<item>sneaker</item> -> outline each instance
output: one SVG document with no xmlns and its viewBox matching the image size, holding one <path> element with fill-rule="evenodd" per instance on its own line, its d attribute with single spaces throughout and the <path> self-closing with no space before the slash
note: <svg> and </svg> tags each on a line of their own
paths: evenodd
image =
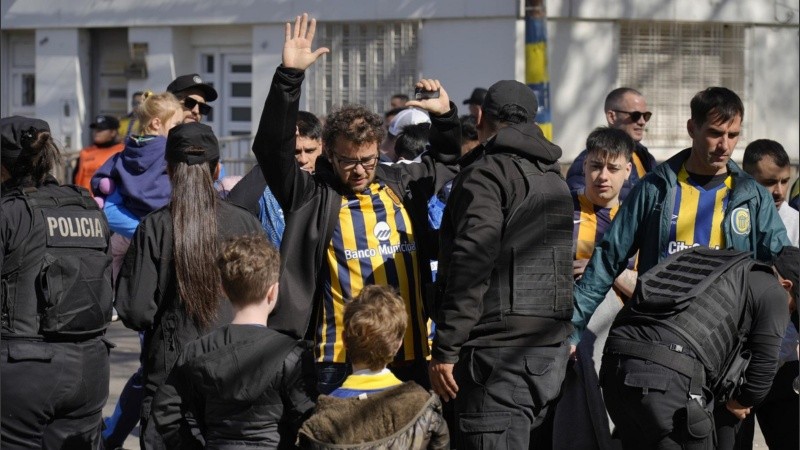
<svg viewBox="0 0 800 450">
<path fill-rule="evenodd" d="M 119 320 L 118 312 L 117 311 L 115 307 L 112 307 L 112 314 L 111 321 L 114 322 Z"/>
</svg>

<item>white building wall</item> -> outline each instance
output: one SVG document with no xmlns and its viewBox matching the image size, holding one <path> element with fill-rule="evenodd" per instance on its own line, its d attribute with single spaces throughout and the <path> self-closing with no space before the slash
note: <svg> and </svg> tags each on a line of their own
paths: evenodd
<svg viewBox="0 0 800 450">
<path fill-rule="evenodd" d="M 550 20 L 548 24 L 548 52 L 553 132 L 553 141 L 562 148 L 563 154 L 562 161 L 571 161 L 583 150 L 586 138 L 594 127 L 607 125 L 603 108 L 605 97 L 615 86 L 617 75 L 616 61 L 618 50 L 617 38 L 618 32 L 616 23 L 605 21 Z"/>
<path fill-rule="evenodd" d="M 88 94 L 90 88 L 89 57 L 89 38 L 87 32 L 76 29 L 37 29 L 36 34 L 36 116 L 48 122 L 53 132 L 61 141 L 66 151 L 80 150 L 83 132 L 87 132 L 91 119 L 85 99 L 91 98 Z"/>
<path fill-rule="evenodd" d="M 213 1 L 183 0 L 158 1 L 120 0 L 98 2 L 94 0 L 0 0 L 2 30 L 37 30 L 37 41 L 57 28 L 67 34 L 44 46 L 37 45 L 37 113 L 73 134 L 72 142 L 78 142 L 87 125 L 82 99 L 88 74 L 80 69 L 77 30 L 89 27 L 129 27 L 129 42 L 149 41 L 148 80 L 130 80 L 130 92 L 144 87 L 162 90 L 175 75 L 197 71 L 197 46 L 241 46 L 252 49 L 254 70 L 253 99 L 253 130 L 257 122 L 274 68 L 279 63 L 284 23 L 304 10 L 323 21 L 381 21 L 418 19 L 424 21 L 419 36 L 419 67 L 422 75 L 440 78 L 458 107 L 476 85 L 487 87 L 498 79 L 513 78 L 524 81 L 524 27 L 521 18 L 521 0 L 403 0 L 280 1 L 224 0 Z M 748 33 L 746 80 L 746 125 L 752 138 L 767 137 L 781 141 L 795 158 L 800 144 L 796 128 L 800 96 L 796 80 L 800 79 L 798 25 L 800 0 L 635 0 L 547 0 L 549 61 L 554 139 L 564 150 L 567 161 L 583 148 L 583 141 L 593 127 L 604 124 L 602 102 L 609 89 L 616 87 L 617 31 L 619 20 L 716 21 L 756 24 Z M 64 102 L 73 102 L 79 113 L 66 121 L 61 118 Z M 64 72 L 51 70 L 71 66 Z M 53 42 L 60 42 L 56 51 Z"/>
<path fill-rule="evenodd" d="M 284 27 L 280 24 L 272 25 L 257 25 L 252 27 L 253 78 L 252 93 L 252 134 L 256 132 L 275 69 L 280 65 L 284 36 Z M 308 110 L 307 100 L 304 89 L 301 93 L 300 110 Z"/>
<path fill-rule="evenodd" d="M 439 79 L 452 100 L 458 107 L 460 115 L 469 113 L 462 101 L 469 97 L 475 87 L 487 88 L 497 80 L 506 79 L 517 79 L 524 82 L 524 28 L 519 32 L 515 18 L 496 18 L 480 20 L 471 19 L 459 20 L 424 20 L 419 36 L 419 66 L 422 77 Z M 519 60 L 518 55 L 522 55 L 523 59 Z"/>
<path fill-rule="evenodd" d="M 751 140 L 762 138 L 772 139 L 781 143 L 794 162 L 798 161 L 800 145 L 800 135 L 798 131 L 798 117 L 800 113 L 800 87 L 798 83 L 800 76 L 800 38 L 797 27 L 764 27 L 760 26 L 753 29 L 752 38 L 752 47 L 750 51 L 752 74 L 749 87 L 750 97 L 749 110 L 745 110 L 745 122 L 750 122 Z"/>
</svg>

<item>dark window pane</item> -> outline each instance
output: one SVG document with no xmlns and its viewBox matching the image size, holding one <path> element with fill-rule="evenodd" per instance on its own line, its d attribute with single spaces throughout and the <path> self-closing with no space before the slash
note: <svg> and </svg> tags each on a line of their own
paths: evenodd
<svg viewBox="0 0 800 450">
<path fill-rule="evenodd" d="M 248 136 L 252 133 L 248 131 L 231 131 L 230 134 L 232 136 Z"/>
<path fill-rule="evenodd" d="M 231 117 L 231 121 L 243 121 L 247 122 L 251 121 L 251 107 L 230 107 Z"/>
<path fill-rule="evenodd" d="M 23 74 L 21 80 L 22 84 L 21 106 L 31 106 L 35 105 L 35 74 Z"/>
<path fill-rule="evenodd" d="M 113 88 L 108 90 L 108 97 L 111 99 L 127 99 L 127 89 Z"/>
<path fill-rule="evenodd" d="M 234 73 L 252 73 L 252 65 L 250 64 L 232 64 L 231 67 L 231 72 Z"/>
<path fill-rule="evenodd" d="M 252 84 L 248 82 L 235 82 L 231 84 L 231 97 L 244 97 L 248 98 L 251 97 L 251 88 Z"/>
<path fill-rule="evenodd" d="M 214 73 L 214 55 L 205 55 L 204 60 L 205 58 L 205 72 L 210 73 Z"/>
</svg>

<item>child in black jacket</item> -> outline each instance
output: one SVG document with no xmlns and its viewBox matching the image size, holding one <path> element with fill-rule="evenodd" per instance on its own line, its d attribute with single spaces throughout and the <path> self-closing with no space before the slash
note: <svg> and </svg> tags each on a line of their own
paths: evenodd
<svg viewBox="0 0 800 450">
<path fill-rule="evenodd" d="M 217 260 L 223 288 L 236 312 L 232 323 L 188 344 L 177 361 L 166 383 L 157 392 L 153 408 L 153 420 L 169 448 L 192 448 L 259 449 L 292 448 L 298 427 L 313 410 L 316 398 L 312 356 L 303 343 L 267 327 L 267 318 L 277 302 L 279 259 L 278 252 L 261 234 L 233 238 L 223 246 Z"/>
</svg>

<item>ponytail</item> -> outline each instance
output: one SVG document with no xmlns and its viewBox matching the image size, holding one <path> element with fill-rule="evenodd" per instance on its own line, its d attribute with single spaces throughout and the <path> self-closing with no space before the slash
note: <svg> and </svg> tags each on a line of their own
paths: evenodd
<svg viewBox="0 0 800 450">
<path fill-rule="evenodd" d="M 217 240 L 218 228 L 216 211 L 218 199 L 218 195 L 213 185 L 212 173 L 216 167 L 218 160 L 207 163 L 190 165 L 185 162 L 168 161 L 172 185 L 170 209 L 172 217 L 174 248 L 174 256 L 178 295 L 189 315 L 200 329 L 208 328 L 213 321 L 218 307 L 220 291 L 218 270 L 215 262 L 218 246 Z M 188 155 L 206 153 L 203 148 L 183 150 Z"/>
</svg>

